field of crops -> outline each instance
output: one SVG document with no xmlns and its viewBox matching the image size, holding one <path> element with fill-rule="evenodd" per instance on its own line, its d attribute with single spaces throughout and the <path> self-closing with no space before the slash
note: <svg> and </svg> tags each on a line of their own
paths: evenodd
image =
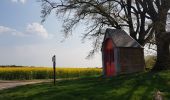
<svg viewBox="0 0 170 100">
<path fill-rule="evenodd" d="M 52 68 L 44 67 L 0 67 L 0 79 L 3 80 L 23 80 L 40 79 L 49 79 L 53 78 L 53 70 Z M 82 77 L 97 76 L 101 75 L 101 69 L 99 68 L 57 68 L 56 71 L 56 78 L 67 78 Z"/>
</svg>

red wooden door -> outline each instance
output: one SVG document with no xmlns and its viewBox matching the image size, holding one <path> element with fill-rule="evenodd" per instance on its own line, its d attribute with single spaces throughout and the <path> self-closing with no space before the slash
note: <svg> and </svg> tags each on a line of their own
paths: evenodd
<svg viewBox="0 0 170 100">
<path fill-rule="evenodd" d="M 105 45 L 105 51 L 104 49 L 105 54 L 104 52 L 105 58 L 104 56 L 105 60 L 104 58 L 105 64 L 105 70 L 106 76 L 110 77 L 108 76 L 114 76 L 116 71 L 115 72 L 114 58 L 114 53 L 113 44 L 111 39 L 107 39 L 109 40 L 106 40 Z"/>
</svg>

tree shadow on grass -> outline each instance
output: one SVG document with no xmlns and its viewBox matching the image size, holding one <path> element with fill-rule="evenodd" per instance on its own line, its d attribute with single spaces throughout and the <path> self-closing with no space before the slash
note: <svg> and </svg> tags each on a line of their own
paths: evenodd
<svg viewBox="0 0 170 100">
<path fill-rule="evenodd" d="M 55 83 L 58 85 L 54 86 L 53 87 L 52 83 L 48 83 L 29 85 L 24 86 L 13 88 L 15 89 L 9 89 L 2 91 L 0 91 L 0 100 L 151 100 L 153 96 L 155 90 L 158 89 L 166 94 L 166 98 L 170 98 L 170 93 L 169 95 L 170 89 L 170 85 L 168 80 L 170 80 L 170 76 L 165 77 L 165 76 L 160 73 L 153 73 L 149 72 L 147 73 L 140 73 L 125 75 L 121 75 L 117 77 L 109 78 L 87 78 L 72 80 L 65 80 Z"/>
</svg>

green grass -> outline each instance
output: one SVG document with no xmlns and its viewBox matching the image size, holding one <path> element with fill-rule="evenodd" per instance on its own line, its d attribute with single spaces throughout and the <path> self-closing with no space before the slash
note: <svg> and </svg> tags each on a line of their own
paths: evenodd
<svg viewBox="0 0 170 100">
<path fill-rule="evenodd" d="M 145 72 L 126 75 L 121 75 L 117 77 L 109 78 L 94 77 L 90 78 L 84 78 L 72 80 L 68 80 L 58 81 L 56 87 L 55 85 L 54 87 L 52 83 L 45 83 L 30 85 L 22 86 L 11 89 L 4 90 L 0 91 L 0 100 L 152 100 L 152 98 L 156 90 L 161 90 L 159 91 L 163 92 L 164 100 L 169 100 L 170 98 L 170 71 L 162 71 L 158 73 Z"/>
</svg>

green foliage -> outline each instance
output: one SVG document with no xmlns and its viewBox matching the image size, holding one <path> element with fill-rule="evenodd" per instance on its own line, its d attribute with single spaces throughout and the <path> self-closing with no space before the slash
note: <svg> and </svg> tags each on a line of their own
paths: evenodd
<svg viewBox="0 0 170 100">
<path fill-rule="evenodd" d="M 56 86 L 55 86 L 51 83 L 45 83 L 30 85 L 22 86 L 11 89 L 8 89 L 0 91 L 0 100 L 152 100 L 154 94 L 156 90 L 160 90 L 163 94 L 164 100 L 169 100 L 170 96 L 170 70 L 168 71 L 164 71 L 157 73 L 147 72 L 130 74 L 128 75 L 121 75 L 116 77 L 110 78 L 93 77 L 89 78 L 84 78 L 71 80 L 67 80 L 57 81 Z"/>
<path fill-rule="evenodd" d="M 0 79 L 3 80 L 23 80 L 40 79 L 49 79 L 53 78 L 53 68 L 41 67 L 0 67 Z M 101 71 L 103 71 L 99 68 L 56 68 L 56 78 L 67 78 L 84 77 L 88 77 L 101 75 Z"/>
</svg>

